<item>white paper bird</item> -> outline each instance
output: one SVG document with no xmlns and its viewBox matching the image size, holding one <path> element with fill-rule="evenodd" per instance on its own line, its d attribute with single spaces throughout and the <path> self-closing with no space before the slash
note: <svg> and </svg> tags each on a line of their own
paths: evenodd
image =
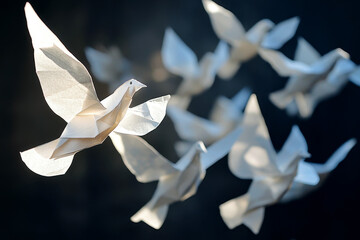
<svg viewBox="0 0 360 240">
<path fill-rule="evenodd" d="M 250 228 L 256 234 L 259 232 L 264 218 L 265 207 L 279 201 L 289 188 L 294 181 L 314 185 L 319 182 L 319 177 L 314 168 L 303 160 L 309 156 L 306 142 L 298 127 L 294 126 L 288 138 L 280 151 L 277 153 L 272 145 L 269 134 L 255 95 L 252 95 L 245 110 L 243 121 L 241 125 L 243 132 L 233 146 L 229 154 L 229 168 L 234 175 L 240 178 L 253 180 L 247 193 L 239 197 L 228 201 L 220 205 L 220 212 L 223 219 L 227 226 L 232 229 L 239 225 L 243 224 Z"/>
<path fill-rule="evenodd" d="M 210 146 L 207 150 L 202 142 L 195 143 L 189 151 L 175 164 L 166 159 L 161 155 L 151 146 L 141 138 L 135 136 L 118 134 L 114 132 L 110 135 L 115 146 L 121 155 L 125 164 L 140 182 L 148 182 L 158 180 L 157 188 L 153 196 L 149 202 L 134 215 L 130 218 L 134 222 L 143 221 L 152 227 L 158 229 L 162 226 L 167 214 L 169 205 L 178 201 L 184 201 L 195 194 L 199 185 L 205 176 L 206 169 L 225 156 L 241 133 L 241 129 L 236 129 L 222 139 Z"/>
<path fill-rule="evenodd" d="M 290 188 L 281 199 L 280 203 L 281 202 L 287 202 L 298 199 L 319 188 L 324 182 L 332 171 L 337 167 L 340 162 L 342 162 L 354 146 L 356 143 L 356 139 L 350 139 L 340 146 L 331 156 L 324 164 L 308 162 L 316 171 L 320 178 L 320 182 L 316 185 L 309 185 L 305 183 L 297 182 L 293 182 Z"/>
<path fill-rule="evenodd" d="M 131 71 L 131 66 L 129 61 L 123 57 L 119 48 L 114 46 L 112 46 L 104 51 L 100 51 L 90 47 L 85 48 L 85 54 L 89 62 L 91 67 L 91 71 L 96 78 L 96 79 L 109 85 L 109 91 L 112 92 L 116 90 L 119 86 L 127 80 L 133 78 Z"/>
<path fill-rule="evenodd" d="M 218 72 L 219 76 L 224 79 L 231 79 L 240 67 L 242 63 L 247 61 L 256 56 L 259 49 L 280 49 L 288 40 L 292 38 L 296 31 L 299 23 L 299 17 L 294 17 L 279 23 L 276 25 L 271 21 L 267 19 L 264 19 L 255 24 L 251 29 L 246 32 L 243 26 L 233 13 L 210 0 L 203 0 L 203 4 L 205 9 L 209 15 L 213 28 L 218 37 L 230 44 L 232 48 L 229 59 Z"/>
<path fill-rule="evenodd" d="M 321 57 L 319 53 L 304 39 L 300 37 L 297 47 L 294 60 L 291 60 L 278 51 L 270 50 L 260 50 L 259 53 L 274 69 L 280 76 L 286 77 L 290 77 L 284 89 L 271 93 L 270 98 L 274 105 L 281 109 L 286 109 L 289 115 L 298 115 L 304 118 L 310 117 L 319 102 L 336 94 L 342 89 L 349 79 L 355 84 L 360 86 L 360 68 L 355 65 L 349 58 L 349 54 L 339 48 L 329 52 Z"/>
<path fill-rule="evenodd" d="M 36 14 L 30 4 L 26 2 L 25 11 L 28 27 L 33 42 L 36 71 L 47 103 L 53 111 L 67 122 L 65 129 L 58 139 L 23 152 L 21 152 L 22 159 L 29 168 L 36 173 L 45 176 L 51 176 L 64 174 L 70 166 L 74 155 L 82 150 L 102 143 L 112 131 L 129 134 L 143 135 L 155 129 L 165 116 L 167 103 L 170 97 L 166 96 L 154 99 L 132 108 L 128 108 L 135 92 L 146 86 L 135 80 L 130 80 L 121 85 L 112 95 L 100 102 L 97 97 L 92 80 L 86 69 L 65 47 L 60 41 L 46 26 Z"/>
<path fill-rule="evenodd" d="M 250 96 L 251 92 L 248 88 L 243 88 L 231 99 L 221 96 L 217 98 L 212 109 L 209 119 L 199 117 L 187 111 L 171 105 L 167 108 L 167 112 L 173 123 L 178 134 L 183 141 L 177 142 L 175 145 L 175 149 L 179 156 L 183 156 L 190 148 L 195 141 L 202 141 L 206 145 L 212 144 L 223 137 L 238 126 L 242 119 L 242 112 Z"/>
<path fill-rule="evenodd" d="M 163 63 L 166 69 L 171 73 L 182 77 L 183 79 L 175 94 L 170 102 L 170 105 L 174 105 L 185 110 L 187 108 L 191 100 L 192 96 L 197 95 L 208 89 L 213 85 L 215 77 L 219 69 L 225 62 L 228 58 L 228 47 L 225 42 L 220 42 L 213 53 L 207 52 L 199 62 L 195 54 L 178 36 L 171 28 L 166 28 L 162 49 L 161 51 Z"/>
</svg>

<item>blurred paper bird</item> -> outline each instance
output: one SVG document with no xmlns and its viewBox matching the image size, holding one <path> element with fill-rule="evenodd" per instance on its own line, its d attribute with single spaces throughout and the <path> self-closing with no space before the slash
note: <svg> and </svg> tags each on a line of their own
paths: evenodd
<svg viewBox="0 0 360 240">
<path fill-rule="evenodd" d="M 107 49 L 100 51 L 90 47 L 85 48 L 85 53 L 86 57 L 89 62 L 91 67 L 91 71 L 98 81 L 108 84 L 110 93 L 114 91 L 123 83 L 127 80 L 133 78 L 131 71 L 131 65 L 129 61 L 123 57 L 119 48 L 114 46 Z"/>
<path fill-rule="evenodd" d="M 288 40 L 292 38 L 296 31 L 299 23 L 299 17 L 294 17 L 279 23 L 276 25 L 271 21 L 267 19 L 264 19 L 255 24 L 251 29 L 246 32 L 243 26 L 233 13 L 210 0 L 202 0 L 203 4 L 206 11 L 209 15 L 213 28 L 218 37 L 231 45 L 232 49 L 228 60 L 219 71 L 218 75 L 224 79 L 231 79 L 240 67 L 242 63 L 251 59 L 257 55 L 259 49 L 280 49 Z"/>
<path fill-rule="evenodd" d="M 179 156 L 181 156 L 188 151 L 194 142 L 201 141 L 206 145 L 212 144 L 223 137 L 238 126 L 242 119 L 243 111 L 252 92 L 247 88 L 243 88 L 231 99 L 221 96 L 217 98 L 211 111 L 209 119 L 205 119 L 197 116 L 185 110 L 183 110 L 175 106 L 168 106 L 167 111 L 168 115 L 173 122 L 176 130 L 178 134 L 183 141 L 178 142 L 175 144 L 175 148 Z"/>
<path fill-rule="evenodd" d="M 201 93 L 210 88 L 213 84 L 214 80 L 219 68 L 223 65 L 228 58 L 228 48 L 225 42 L 220 42 L 214 52 L 214 53 L 207 52 L 199 62 L 198 61 L 196 55 L 179 37 L 171 28 L 166 29 L 161 53 L 164 66 L 171 73 L 182 77 L 183 79 L 175 95 L 172 96 L 172 100 L 170 101 L 170 105 L 174 105 L 182 109 L 187 109 L 192 97 Z"/>
<path fill-rule="evenodd" d="M 298 182 L 294 181 L 290 188 L 281 199 L 280 203 L 281 202 L 289 202 L 298 199 L 319 188 L 324 182 L 332 171 L 337 167 L 340 162 L 342 162 L 354 146 L 356 143 L 356 139 L 350 139 L 340 146 L 331 156 L 324 164 L 308 162 L 316 171 L 320 178 L 320 182 L 316 185 L 309 185 L 305 183 Z"/>
<path fill-rule="evenodd" d="M 234 175 L 240 178 L 253 180 L 247 193 L 239 197 L 228 201 L 220 205 L 220 212 L 223 219 L 227 226 L 232 229 L 239 225 L 244 224 L 248 227 L 256 234 L 259 232 L 264 218 L 265 207 L 278 202 L 294 182 L 299 182 L 314 185 L 319 182 L 319 176 L 313 167 L 303 160 L 311 155 L 307 151 L 307 145 L 305 140 L 298 127 L 294 126 L 288 138 L 280 151 L 277 153 L 272 145 L 269 134 L 255 95 L 252 95 L 247 105 L 242 122 L 240 126 L 244 130 L 231 149 L 229 155 L 229 168 Z"/>
<path fill-rule="evenodd" d="M 111 133 L 110 136 L 115 146 L 121 155 L 124 162 L 127 167 L 136 177 L 138 181 L 142 182 L 159 181 L 155 193 L 149 202 L 134 215 L 130 218 L 134 222 L 143 221 L 155 229 L 159 229 L 162 225 L 166 217 L 169 205 L 178 201 L 184 201 L 195 194 L 199 185 L 205 176 L 206 169 L 225 156 L 241 133 L 241 129 L 238 128 L 206 149 L 202 142 L 196 142 L 186 154 L 175 164 L 166 159 L 151 146 L 140 137 L 119 134 L 115 132 Z"/>
<path fill-rule="evenodd" d="M 260 50 L 259 53 L 274 69 L 280 76 L 286 77 L 290 77 L 284 89 L 274 92 L 270 94 L 270 99 L 279 109 L 286 109 L 289 115 L 298 115 L 304 118 L 310 117 L 318 103 L 323 100 L 337 94 L 349 80 L 360 86 L 360 67 L 357 67 L 349 58 L 349 54 L 339 48 L 329 52 L 322 57 L 304 38 L 299 38 L 294 60 L 291 60 L 278 51 L 270 50 Z"/>
</svg>

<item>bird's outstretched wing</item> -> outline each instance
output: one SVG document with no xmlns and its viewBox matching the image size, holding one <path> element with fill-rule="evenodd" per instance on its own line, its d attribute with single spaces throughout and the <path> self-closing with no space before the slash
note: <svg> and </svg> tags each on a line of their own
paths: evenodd
<svg viewBox="0 0 360 240">
<path fill-rule="evenodd" d="M 99 111 L 104 109 L 97 97 L 91 77 L 86 69 L 65 47 L 60 41 L 48 28 L 37 15 L 30 4 L 26 2 L 25 9 L 25 13 L 29 32 L 31 36 L 34 49 L 34 54 L 36 70 L 46 100 L 51 109 L 58 115 L 68 122 L 77 114 L 86 109 L 87 113 Z"/>
<path fill-rule="evenodd" d="M 177 171 L 171 162 L 166 159 L 144 140 L 140 137 L 112 132 L 110 135 L 112 141 L 115 147 L 121 155 L 124 162 L 127 167 L 136 177 L 139 182 L 148 182 L 158 180 L 162 176 L 174 173 L 178 172 Z"/>
<path fill-rule="evenodd" d="M 277 24 L 265 37 L 262 43 L 262 47 L 266 48 L 277 49 L 281 48 L 287 41 L 293 37 L 296 31 L 300 21 L 298 17 L 295 17 L 288 19 Z"/>
<path fill-rule="evenodd" d="M 161 51 L 163 63 L 167 70 L 174 74 L 179 75 L 185 77 L 194 77 L 198 73 L 199 69 L 198 59 L 195 54 L 180 38 L 171 28 L 166 28 L 162 49 Z"/>
<path fill-rule="evenodd" d="M 234 46 L 236 46 L 241 40 L 245 39 L 246 35 L 245 30 L 243 26 L 233 13 L 226 9 L 220 6 L 214 2 L 209 0 L 202 0 L 203 4 L 206 11 L 209 15 L 213 28 L 218 37 Z"/>
<path fill-rule="evenodd" d="M 124 117 L 119 124 L 114 130 L 115 132 L 140 136 L 144 135 L 157 128 L 164 118 L 166 114 L 166 108 L 168 103 L 170 99 L 170 95 L 166 95 L 164 96 L 152 99 L 144 103 L 128 109 Z"/>
</svg>

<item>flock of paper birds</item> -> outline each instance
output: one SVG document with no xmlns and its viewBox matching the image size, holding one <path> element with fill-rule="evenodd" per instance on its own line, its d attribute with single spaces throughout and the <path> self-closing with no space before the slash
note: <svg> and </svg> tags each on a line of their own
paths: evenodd
<svg viewBox="0 0 360 240">
<path fill-rule="evenodd" d="M 21 153 L 22 161 L 35 173 L 45 176 L 53 176 L 65 174 L 72 162 L 74 155 L 81 150 L 100 144 L 109 136 L 125 164 L 139 182 L 159 181 L 156 190 L 149 202 L 130 218 L 134 222 L 142 221 L 159 230 L 165 220 L 170 203 L 183 201 L 195 194 L 208 168 L 228 154 L 228 165 L 231 172 L 240 179 L 253 179 L 247 193 L 219 205 L 220 213 L 227 226 L 231 229 L 243 224 L 257 234 L 261 228 L 266 206 L 299 198 L 319 187 L 328 174 L 343 160 L 356 143 L 356 139 L 350 139 L 337 149 L 324 164 L 304 162 L 309 156 L 306 140 L 297 126 L 293 126 L 291 133 L 279 153 L 274 149 L 256 97 L 248 88 L 241 89 L 232 99 L 220 97 L 216 100 L 208 120 L 201 118 L 186 110 L 193 96 L 203 93 L 213 85 L 216 75 L 225 80 L 231 79 L 243 63 L 259 54 L 281 76 L 290 77 L 285 88 L 270 94 L 270 100 L 278 107 L 286 110 L 289 114 L 310 117 L 319 102 L 339 92 L 348 80 L 360 86 L 360 68 L 353 63 L 345 51 L 337 48 L 322 57 L 305 39 L 299 39 L 294 60 L 288 58 L 277 50 L 293 36 L 300 21 L 295 17 L 276 24 L 267 19 L 261 20 L 247 31 L 232 13 L 210 0 L 203 0 L 203 5 L 210 18 L 214 31 L 221 40 L 214 52 L 207 52 L 199 62 L 193 51 L 170 28 L 166 29 L 162 49 L 163 64 L 168 71 L 184 78 L 174 96 L 161 96 L 134 107 L 130 107 L 133 97 L 137 91 L 146 86 L 131 77 L 131 65 L 117 48 L 110 48 L 105 51 L 99 51 L 89 47 L 85 50 L 93 75 L 100 81 L 107 83 L 112 94 L 100 102 L 97 96 L 90 75 L 86 69 L 67 49 L 39 18 L 28 2 L 25 7 L 28 29 L 32 39 L 36 70 L 46 101 L 52 110 L 68 123 L 59 138 Z M 165 158 L 141 137 L 158 127 L 167 113 L 172 120 L 176 130 L 182 141 L 176 143 L 175 148 L 180 158 L 175 164 Z"/>
</svg>

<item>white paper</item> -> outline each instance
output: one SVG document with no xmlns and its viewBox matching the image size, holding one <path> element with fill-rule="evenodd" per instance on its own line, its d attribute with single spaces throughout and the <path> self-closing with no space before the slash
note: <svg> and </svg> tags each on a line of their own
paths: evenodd
<svg viewBox="0 0 360 240">
<path fill-rule="evenodd" d="M 206 169 L 211 166 L 226 155 L 235 141 L 241 133 L 241 129 L 236 129 L 223 138 L 206 149 L 203 143 L 199 141 L 193 144 L 191 148 L 179 161 L 174 164 L 165 158 L 160 154 L 150 145 L 142 139 L 135 136 L 120 134 L 113 132 L 110 136 L 116 148 L 120 153 L 125 164 L 140 182 L 146 182 L 159 180 L 155 193 L 149 202 L 134 215 L 130 218 L 134 222 L 143 221 L 155 229 L 159 229 L 165 220 L 169 205 L 172 203 L 185 200 L 195 194 L 199 185 L 205 176 Z"/>
<path fill-rule="evenodd" d="M 134 78 L 131 73 L 131 66 L 128 60 L 123 57 L 119 48 L 113 46 L 103 50 L 105 51 L 100 51 L 90 47 L 85 48 L 85 53 L 86 57 L 89 62 L 91 67 L 91 71 L 96 79 L 109 85 L 109 91 L 112 92 L 123 83 L 127 80 Z"/>
<path fill-rule="evenodd" d="M 170 72 L 183 78 L 183 79 L 173 99 L 169 104 L 183 109 L 187 108 L 192 96 L 199 94 L 210 88 L 213 84 L 217 71 L 225 62 L 228 58 L 228 47 L 225 42 L 220 42 L 213 53 L 207 52 L 199 62 L 195 54 L 177 35 L 171 28 L 166 29 L 161 54 L 162 52 L 162 57 L 165 68 Z"/>
<path fill-rule="evenodd" d="M 231 45 L 232 47 L 229 60 L 225 63 L 219 71 L 219 76 L 224 79 L 231 79 L 240 67 L 242 62 L 245 62 L 255 57 L 260 49 L 280 49 L 288 40 L 292 38 L 295 33 L 299 23 L 299 17 L 294 17 L 279 23 L 276 25 L 271 21 L 267 19 L 261 20 L 256 24 L 246 33 L 245 30 L 240 21 L 228 10 L 222 7 L 210 0 L 203 0 L 203 4 L 205 9 L 209 15 L 213 28 L 218 37 Z"/>
<path fill-rule="evenodd" d="M 356 80 L 360 73 L 357 69 L 356 65 L 349 59 L 349 55 L 341 49 L 336 49 L 328 53 L 321 57 L 317 51 L 307 42 L 300 37 L 294 60 L 289 59 L 280 52 L 272 50 L 260 50 L 259 52 L 262 57 L 271 64 L 274 69 L 281 76 L 286 76 L 290 77 L 284 89 L 274 92 L 270 94 L 270 99 L 277 107 L 287 110 L 288 114 L 293 115 L 298 115 L 304 118 L 310 117 L 319 102 L 339 93 L 349 79 L 357 84 Z"/>
<path fill-rule="evenodd" d="M 317 184 L 319 180 L 318 174 L 311 166 L 309 167 L 302 160 L 310 156 L 307 150 L 307 145 L 305 140 L 298 127 L 294 126 L 287 140 L 278 154 L 273 147 L 270 138 L 266 125 L 257 102 L 256 96 L 252 95 L 246 107 L 242 123 L 239 126 L 244 130 L 233 146 L 229 154 L 229 168 L 234 175 L 240 178 L 249 179 L 253 179 L 251 184 L 247 193 L 237 198 L 228 201 L 220 205 L 220 213 L 227 226 L 232 229 L 239 225 L 244 224 L 248 227 L 256 234 L 260 231 L 264 216 L 264 208 L 279 201 L 282 196 L 289 188 L 297 175 L 298 169 L 302 168 L 302 173 L 298 180 L 304 182 L 311 184 Z"/>
<path fill-rule="evenodd" d="M 298 199 L 315 190 L 319 188 L 324 182 L 327 178 L 330 173 L 344 160 L 356 143 L 356 139 L 350 139 L 338 148 L 324 164 L 308 162 L 306 163 L 309 165 L 316 171 L 320 178 L 320 182 L 316 185 L 308 184 L 304 182 L 298 181 L 298 176 L 302 174 L 299 170 L 298 173 L 291 187 L 285 194 L 282 198 L 280 202 L 287 202 Z"/>
<path fill-rule="evenodd" d="M 124 83 L 112 94 L 100 102 L 96 95 L 92 80 L 86 69 L 65 47 L 60 41 L 46 26 L 36 14 L 30 4 L 26 2 L 25 12 L 29 30 L 33 44 L 36 70 L 44 95 L 45 99 L 52 110 L 67 122 L 65 129 L 58 139 L 23 152 L 21 152 L 22 161 L 35 173 L 45 176 L 52 176 L 64 174 L 70 166 L 74 155 L 82 150 L 102 143 L 113 130 L 139 135 L 143 135 L 157 127 L 164 117 L 169 96 L 151 100 L 134 108 L 129 108 L 133 95 L 145 85 L 133 79 Z"/>
<path fill-rule="evenodd" d="M 234 129 L 242 120 L 242 112 L 251 93 L 247 87 L 241 90 L 231 99 L 221 96 L 217 98 L 211 111 L 209 119 L 205 119 L 197 116 L 189 112 L 173 106 L 169 106 L 167 109 L 168 115 L 171 119 L 173 121 L 176 132 L 184 142 L 177 143 L 175 147 L 179 156 L 183 155 L 195 141 L 203 141 L 206 145 L 211 144 L 224 136 Z"/>
</svg>

